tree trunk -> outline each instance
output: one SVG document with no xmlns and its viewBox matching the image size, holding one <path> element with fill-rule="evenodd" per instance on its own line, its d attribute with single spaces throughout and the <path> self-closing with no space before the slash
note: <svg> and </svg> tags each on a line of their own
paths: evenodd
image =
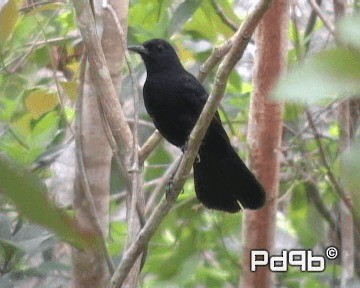
<svg viewBox="0 0 360 288">
<path fill-rule="evenodd" d="M 259 288 L 272 287 L 272 274 L 267 267 L 258 268 L 255 273 L 250 271 L 250 251 L 254 249 L 264 249 L 272 253 L 274 242 L 279 181 L 279 150 L 281 145 L 282 127 L 282 104 L 273 102 L 269 97 L 271 90 L 282 71 L 284 71 L 287 39 L 286 30 L 288 19 L 288 0 L 275 0 L 261 21 L 256 34 L 256 41 L 257 49 L 255 61 L 255 68 L 253 78 L 254 91 L 251 99 L 248 132 L 248 141 L 250 149 L 249 162 L 251 168 L 264 186 L 267 193 L 267 199 L 266 204 L 262 209 L 255 211 L 248 210 L 244 212 L 243 242 L 243 273 L 240 286 L 246 288 Z"/>
<path fill-rule="evenodd" d="M 89 68 L 88 68 L 85 73 L 82 109 L 81 130 L 81 146 L 77 143 L 77 149 L 82 149 L 86 174 L 88 180 L 103 233 L 107 237 L 109 230 L 109 203 L 110 179 L 112 151 L 108 142 L 108 138 L 103 127 L 103 122 L 100 112 L 99 102 Z M 99 35 L 115 89 L 119 92 L 121 85 L 121 67 L 124 57 L 124 52 L 122 48 L 120 37 L 113 19 L 102 7 L 102 0 L 94 0 L 94 6 Z M 106 287 L 109 279 L 108 267 L 102 253 L 99 251 L 94 252 L 74 250 L 73 255 L 73 287 L 79 288 L 84 287 Z M 79 223 L 83 226 L 96 231 L 94 225 L 91 221 L 89 215 L 89 205 L 85 202 L 84 191 L 79 172 L 77 172 L 75 184 L 74 210 Z M 126 30 L 126 20 L 128 8 L 128 0 L 118 1 L 109 1 L 116 12 L 125 32 Z"/>
</svg>

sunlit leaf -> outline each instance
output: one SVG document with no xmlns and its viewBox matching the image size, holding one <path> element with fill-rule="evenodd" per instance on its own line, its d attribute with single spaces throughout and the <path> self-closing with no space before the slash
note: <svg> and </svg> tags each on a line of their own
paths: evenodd
<svg viewBox="0 0 360 288">
<path fill-rule="evenodd" d="M 6 41 L 10 36 L 12 33 L 14 29 L 19 16 L 18 11 L 18 5 L 16 0 L 10 0 L 1 8 L 0 13 L 0 45 Z"/>
<path fill-rule="evenodd" d="M 28 94 L 25 99 L 25 103 L 26 107 L 34 119 L 37 119 L 44 114 L 48 112 L 53 110 L 59 103 L 58 97 L 56 93 L 41 89 L 35 89 Z"/>
<path fill-rule="evenodd" d="M 334 137 L 338 137 L 339 135 L 339 127 L 337 123 L 333 123 L 329 128 L 329 135 L 333 136 Z"/>
<path fill-rule="evenodd" d="M 68 82 L 60 82 L 60 84 L 64 90 L 66 94 L 69 98 L 71 100 L 74 102 L 76 100 L 77 94 L 78 85 L 76 80 Z"/>
</svg>

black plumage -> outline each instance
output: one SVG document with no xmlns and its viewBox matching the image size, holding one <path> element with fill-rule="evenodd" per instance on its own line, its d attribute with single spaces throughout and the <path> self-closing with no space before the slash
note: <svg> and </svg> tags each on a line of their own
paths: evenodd
<svg viewBox="0 0 360 288">
<path fill-rule="evenodd" d="M 165 41 L 160 39 L 154 39 L 146 42 L 142 45 L 129 47 L 129 49 L 140 54 L 146 66 L 147 76 L 143 90 L 143 94 L 145 106 L 156 127 L 168 141 L 179 148 L 183 148 L 208 98 L 208 94 L 196 78 L 184 69 L 173 47 Z M 261 185 L 239 157 L 231 145 L 230 141 L 222 125 L 218 114 L 216 114 L 211 123 L 198 152 L 200 158 L 193 164 L 195 189 L 197 197 L 206 207 L 233 213 L 241 210 L 239 201 L 244 208 L 255 209 L 260 208 L 265 203 L 265 192 Z"/>
</svg>

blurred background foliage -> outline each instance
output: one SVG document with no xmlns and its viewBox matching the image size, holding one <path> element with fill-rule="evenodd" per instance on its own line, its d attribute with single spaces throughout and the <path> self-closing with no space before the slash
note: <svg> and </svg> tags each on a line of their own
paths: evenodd
<svg viewBox="0 0 360 288">
<path fill-rule="evenodd" d="M 29 6 L 22 0 L 2 0 L 0 5 L 0 176 L 1 184 L 0 205 L 0 287 L 66 287 L 71 277 L 71 264 L 70 251 L 64 241 L 75 241 L 64 236 L 64 230 L 53 221 L 61 213 L 65 218 L 72 213 L 71 205 L 58 199 L 64 189 L 60 184 L 50 192 L 41 184 L 59 176 L 52 168 L 67 150 L 73 150 L 73 138 L 71 130 L 75 115 L 75 108 L 82 44 L 70 1 L 35 1 Z M 339 154 L 339 129 L 336 109 L 342 98 L 360 94 L 360 16 L 350 17 L 340 23 L 338 32 L 344 48 L 334 48 L 321 21 L 317 19 L 310 34 L 305 34 L 305 27 L 311 10 L 307 8 L 296 12 L 289 23 L 289 39 L 288 61 L 290 72 L 277 86 L 273 96 L 285 102 L 280 192 L 276 234 L 276 252 L 286 249 L 299 248 L 312 249 L 320 255 L 329 244 L 341 247 L 338 237 L 339 198 L 335 192 L 319 154 L 319 148 L 304 114 L 304 108 L 309 109 L 319 132 L 325 154 L 333 172 L 352 193 L 356 211 L 360 210 L 359 176 L 360 170 L 360 145 L 358 128 L 354 126 L 352 148 L 343 155 Z M 241 234 L 242 214 L 231 215 L 207 210 L 197 204 L 191 179 L 186 185 L 176 204 L 150 243 L 148 257 L 141 276 L 141 287 L 236 287 L 241 269 Z M 218 9 L 235 25 L 240 25 L 252 1 L 224 0 L 220 1 L 204 0 L 171 1 L 167 0 L 131 0 L 129 13 L 128 43 L 135 44 L 154 38 L 169 39 L 175 46 L 184 65 L 195 74 L 212 51 L 213 47 L 222 43 L 234 33 L 233 27 L 225 22 Z M 246 127 L 252 83 L 251 78 L 255 49 L 252 41 L 244 57 L 231 75 L 220 111 L 222 120 L 241 156 L 246 159 Z M 124 218 L 124 187 L 115 164 L 112 175 L 111 229 L 108 244 L 110 252 L 116 262 L 120 260 L 126 233 Z M 320 273 L 301 273 L 295 268 L 277 275 L 278 287 L 337 287 L 341 270 L 340 261 L 327 262 L 326 272 Z M 150 199 L 155 185 L 180 152 L 163 142 L 145 163 L 144 191 L 146 199 Z M 123 66 L 124 82 L 120 98 L 125 106 L 131 100 L 131 84 Z M 147 114 L 143 109 L 141 136 L 142 142 L 154 129 Z M 134 55 L 133 59 L 140 81 L 144 81 L 144 68 L 139 58 Z M 44 194 L 64 209 L 58 212 L 49 201 L 38 201 Z M 210 91 L 215 72 L 211 72 L 205 83 L 206 89 Z M 359 251 L 356 251 L 357 274 L 360 274 Z M 12 164 L 18 173 L 4 174 Z M 29 218 L 39 224 L 50 223 L 43 228 L 27 221 Z M 21 197 L 25 190 L 34 191 L 32 195 Z M 308 41 L 312 39 L 309 52 L 305 53 Z M 45 189 L 25 189 L 39 185 Z M 15 193 L 19 192 L 20 197 L 6 197 Z M 340 175 L 339 162 L 345 164 Z M 356 247 L 360 248 L 358 236 Z M 24 206 L 29 209 L 15 209 Z"/>
</svg>

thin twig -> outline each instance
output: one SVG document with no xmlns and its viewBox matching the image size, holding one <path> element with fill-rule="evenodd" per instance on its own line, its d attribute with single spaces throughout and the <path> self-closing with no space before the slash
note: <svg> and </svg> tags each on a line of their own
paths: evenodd
<svg viewBox="0 0 360 288">
<path fill-rule="evenodd" d="M 19 12 L 23 12 L 25 13 L 30 12 L 39 7 L 44 6 L 50 4 L 61 4 L 63 5 L 65 3 L 58 1 L 43 1 L 41 2 L 31 3 L 19 9 Z"/>
<path fill-rule="evenodd" d="M 332 36 L 335 36 L 335 29 L 332 23 L 328 18 L 323 12 L 315 0 L 308 0 L 312 8 L 321 20 L 327 29 L 328 29 Z"/>
<path fill-rule="evenodd" d="M 339 197 L 352 214 L 354 221 L 355 225 L 355 229 L 360 236 L 360 219 L 358 218 L 351 201 L 351 199 L 345 192 L 338 181 L 333 173 L 331 168 L 326 158 L 323 146 L 317 129 L 314 124 L 311 113 L 308 109 L 305 109 L 307 119 L 312 130 L 316 143 L 318 147 L 321 160 L 326 170 L 326 173 L 335 191 Z"/>
<path fill-rule="evenodd" d="M 81 36 L 79 35 L 70 35 L 72 36 L 58 37 L 49 39 L 41 41 L 34 41 L 24 44 L 25 47 L 32 46 L 38 47 L 47 44 L 45 45 L 51 44 L 55 44 L 68 41 L 75 40 L 81 40 Z"/>
<path fill-rule="evenodd" d="M 330 103 L 319 112 L 313 117 L 314 125 L 318 124 L 316 122 L 325 112 L 334 110 L 338 106 L 333 106 L 338 103 L 339 100 L 337 99 Z M 287 149 L 294 145 L 298 137 L 299 137 L 310 128 L 310 124 L 308 122 L 302 129 L 295 134 L 291 141 L 290 140 L 287 146 Z"/>
<path fill-rule="evenodd" d="M 311 39 L 310 40 L 310 36 L 313 31 L 315 27 L 317 17 L 317 13 L 312 8 L 311 13 L 309 19 L 306 26 L 304 34 L 305 48 L 305 52 L 309 51 Z M 316 0 L 316 4 L 319 6 L 321 5 L 322 1 L 323 0 Z"/>
<path fill-rule="evenodd" d="M 140 149 L 139 154 L 139 159 L 140 163 L 144 163 L 145 160 L 155 148 L 162 140 L 163 138 L 159 131 L 157 129 L 146 141 L 142 146 Z"/>
<path fill-rule="evenodd" d="M 176 170 L 179 166 L 181 159 L 181 157 L 178 157 L 168 168 L 165 172 L 160 178 L 156 186 L 153 190 L 150 195 L 151 195 L 149 199 L 146 204 L 145 210 L 145 214 L 147 215 L 152 211 L 153 211 L 159 198 L 160 194 L 169 182 L 171 178 L 174 174 Z"/>
<path fill-rule="evenodd" d="M 235 32 L 238 30 L 238 25 L 226 16 L 224 12 L 217 1 L 215 0 L 211 0 L 212 6 L 214 7 L 216 14 L 220 17 L 224 24 L 225 24 L 231 29 Z"/>
<path fill-rule="evenodd" d="M 334 232 L 339 240 L 341 239 L 341 233 L 338 224 L 337 226 L 337 222 L 333 217 L 331 213 L 327 208 L 319 192 L 317 187 L 317 183 L 313 180 L 307 180 L 305 183 L 308 197 L 311 198 L 312 201 L 317 209 Z"/>
<path fill-rule="evenodd" d="M 201 83 L 202 83 L 210 72 L 223 58 L 230 50 L 234 41 L 236 34 L 224 42 L 221 46 L 217 47 L 214 48 L 212 53 L 208 58 L 201 66 L 198 73 L 197 78 L 200 82 Z"/>
<path fill-rule="evenodd" d="M 155 127 L 153 123 L 149 121 L 139 119 L 139 125 L 141 125 L 148 128 L 153 130 Z M 132 118 L 126 118 L 126 121 L 131 124 L 130 126 L 136 121 Z"/>
<path fill-rule="evenodd" d="M 25 52 L 25 54 L 19 56 L 12 60 L 11 60 L 7 63 L 3 63 L 4 65 L 0 68 L 0 72 L 5 71 L 12 74 L 16 72 L 25 62 L 35 49 L 37 47 L 35 43 L 37 43 L 40 39 L 43 34 L 41 30 L 35 37 L 35 39 L 29 50 Z M 55 12 L 49 17 L 49 20 L 45 23 L 44 28 L 44 29 L 50 24 L 53 19 Z M 14 64 L 15 62 L 14 66 L 10 68 L 10 66 Z"/>
<path fill-rule="evenodd" d="M 121 287 L 122 284 L 133 265 L 166 215 L 170 210 L 181 190 L 191 169 L 201 143 L 204 136 L 211 121 L 215 114 L 224 93 L 228 78 L 232 70 L 238 61 L 242 56 L 251 36 L 271 2 L 271 0 L 262 0 L 257 3 L 254 10 L 250 12 L 249 16 L 243 23 L 236 34 L 232 47 L 219 68 L 216 76 L 215 85 L 195 126 L 189 137 L 188 147 L 184 154 L 181 162 L 172 182 L 172 186 L 168 194 L 166 200 L 163 199 L 156 208 L 134 242 L 124 254 L 123 258 L 110 281 L 109 288 Z"/>
<path fill-rule="evenodd" d="M 220 103 L 219 109 L 224 117 L 225 121 L 224 124 L 228 125 L 230 132 L 232 135 L 236 135 L 236 131 L 228 114 L 222 105 Z"/>
</svg>

